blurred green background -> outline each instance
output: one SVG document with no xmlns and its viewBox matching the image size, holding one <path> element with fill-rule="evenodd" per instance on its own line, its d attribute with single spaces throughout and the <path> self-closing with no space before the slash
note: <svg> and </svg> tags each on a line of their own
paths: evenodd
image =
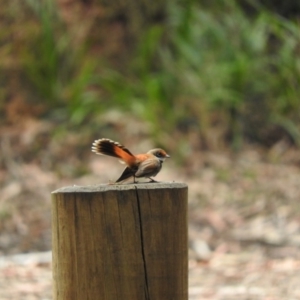
<svg viewBox="0 0 300 300">
<path fill-rule="evenodd" d="M 1 1 L 1 44 L 0 111 L 2 125 L 18 124 L 28 117 L 47 120 L 55 124 L 53 136 L 80 130 L 84 134 L 101 137 L 101 131 L 105 125 L 101 116 L 111 110 L 125 112 L 149 124 L 149 135 L 159 144 L 166 144 L 180 157 L 189 151 L 227 147 L 239 150 L 246 143 L 254 143 L 264 147 L 270 147 L 283 139 L 296 146 L 300 146 L 300 99 L 300 35 L 299 24 L 300 4 L 294 1 L 235 1 L 231 0 L 197 1 L 137 1 L 63 0 L 12 0 L 8 2 Z"/>
<path fill-rule="evenodd" d="M 183 181 L 189 185 L 189 230 L 190 272 L 198 268 L 201 272 L 189 275 L 199 278 L 195 288 L 211 286 L 211 292 L 197 299 L 203 299 L 218 292 L 218 286 L 235 284 L 250 294 L 246 299 L 255 299 L 249 287 L 261 287 L 266 299 L 299 299 L 300 233 L 299 207 L 300 189 L 300 1 L 258 0 L 172 0 L 161 1 L 155 0 L 0 0 L 0 230 L 0 257 L 21 252 L 45 251 L 51 249 L 51 191 L 66 185 L 104 184 L 119 177 L 123 167 L 115 160 L 94 155 L 89 148 L 95 139 L 110 138 L 123 144 L 134 153 L 141 153 L 155 147 L 163 147 L 171 156 L 158 176 L 159 181 Z M 22 278 L 14 271 L 0 272 L 1 294 L 6 288 L 9 299 L 24 299 L 24 289 L 8 284 L 9 280 L 22 283 Z M 273 260 L 295 259 L 292 268 L 272 269 Z M 236 273 L 231 273 L 229 263 L 236 254 Z M 261 265 L 244 265 L 250 255 L 254 262 L 261 259 Z M 224 259 L 223 274 L 218 267 L 218 257 Z M 46 292 L 51 296 L 50 273 Z M 41 277 L 38 273 L 33 284 L 36 293 L 35 286 Z M 44 295 L 33 299 L 52 299 Z M 30 279 L 31 273 L 21 271 Z M 242 299 L 239 290 L 236 299 Z M 13 295 L 15 291 L 20 293 L 20 297 Z"/>
</svg>

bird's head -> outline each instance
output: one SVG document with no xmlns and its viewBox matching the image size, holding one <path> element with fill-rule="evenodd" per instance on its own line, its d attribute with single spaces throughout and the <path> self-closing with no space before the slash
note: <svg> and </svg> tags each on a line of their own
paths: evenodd
<svg viewBox="0 0 300 300">
<path fill-rule="evenodd" d="M 153 154 L 155 156 L 162 162 L 167 158 L 170 158 L 170 155 L 167 154 L 166 151 L 160 148 L 155 148 L 157 149 L 153 149 L 149 151 L 148 150 L 148 154 Z"/>
</svg>

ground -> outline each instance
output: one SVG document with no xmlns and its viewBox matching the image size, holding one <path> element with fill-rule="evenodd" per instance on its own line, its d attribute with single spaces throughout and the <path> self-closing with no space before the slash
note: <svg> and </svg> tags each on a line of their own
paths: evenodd
<svg viewBox="0 0 300 300">
<path fill-rule="evenodd" d="M 188 184 L 189 190 L 189 300 L 225 300 L 244 299 L 263 300 L 300 299 L 300 208 L 298 204 L 300 197 L 299 151 L 291 147 L 285 147 L 284 143 L 275 145 L 272 149 L 264 150 L 250 146 L 237 153 L 230 151 L 206 151 L 195 152 L 192 161 L 187 158 L 183 164 L 168 159 L 156 180 L 184 182 Z M 0 214 L 0 280 L 1 300 L 10 300 L 51 299 L 51 260 L 50 193 L 57 188 L 67 185 L 90 185 L 108 182 L 118 177 L 123 167 L 116 160 L 91 154 L 75 157 L 70 154 L 70 147 L 64 150 L 55 144 L 48 144 L 47 149 L 61 154 L 55 158 L 60 161 L 60 167 L 49 158 L 46 150 L 34 159 L 24 160 L 12 157 L 17 143 L 12 137 L 5 136 L 1 145 L 3 159 L 0 173 L 1 187 Z M 45 135 L 38 135 L 34 132 L 26 131 L 21 144 L 33 143 L 35 137 L 44 138 L 49 129 L 46 123 L 36 129 Z M 71 136 L 67 141 L 69 145 L 77 139 Z M 148 141 L 139 147 L 148 149 Z M 88 141 L 82 141 L 82 148 L 88 145 Z M 84 169 L 79 161 L 84 159 Z"/>
</svg>

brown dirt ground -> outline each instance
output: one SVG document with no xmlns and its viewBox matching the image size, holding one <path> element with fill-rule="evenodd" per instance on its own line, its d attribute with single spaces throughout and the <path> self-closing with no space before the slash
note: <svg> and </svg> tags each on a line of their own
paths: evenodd
<svg viewBox="0 0 300 300">
<path fill-rule="evenodd" d="M 249 147 L 237 154 L 229 153 L 207 152 L 195 153 L 193 162 L 186 159 L 184 168 L 177 165 L 171 160 L 166 162 L 161 173 L 157 176 L 157 180 L 186 182 L 189 187 L 189 299 L 209 300 L 260 299 L 258 300 L 300 299 L 300 208 L 299 204 L 300 194 L 299 151 L 278 144 L 268 151 L 263 151 Z M 75 155 L 70 155 L 71 145 L 77 146 L 75 136 L 69 136 L 66 142 L 70 146 L 65 149 L 64 145 L 48 142 L 47 148 L 36 157 L 31 153 L 26 152 L 15 155 L 16 146 L 25 148 L 29 144 L 34 146 L 35 139 L 47 139 L 49 128 L 47 124 L 31 124 L 24 134 L 16 141 L 12 135 L 4 137 L 1 143 L 0 193 L 0 300 L 8 300 L 51 299 L 51 265 L 49 253 L 46 258 L 39 252 L 48 251 L 51 246 L 50 217 L 50 192 L 57 188 L 67 185 L 89 185 L 107 182 L 111 179 L 117 178 L 123 167 L 113 159 L 96 156 L 78 148 Z M 46 149 L 57 154 L 56 159 L 59 163 L 53 163 L 53 156 L 48 157 Z M 151 143 L 147 141 L 139 147 L 148 149 Z M 15 258 L 16 253 L 28 253 L 27 255 Z M 82 141 L 83 149 L 91 141 Z"/>
</svg>

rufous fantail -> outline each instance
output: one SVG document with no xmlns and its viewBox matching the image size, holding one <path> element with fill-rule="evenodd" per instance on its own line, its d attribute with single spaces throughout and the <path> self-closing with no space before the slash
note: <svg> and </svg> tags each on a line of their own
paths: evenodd
<svg viewBox="0 0 300 300">
<path fill-rule="evenodd" d="M 150 177 L 156 176 L 162 168 L 162 164 L 166 158 L 170 157 L 165 150 L 159 148 L 153 149 L 144 154 L 133 155 L 127 148 L 117 142 L 111 140 L 109 139 L 103 138 L 94 141 L 92 145 L 92 152 L 93 152 L 99 155 L 105 155 L 114 157 L 118 158 L 127 165 L 127 166 L 116 183 L 123 181 L 131 177 L 133 177 L 135 183 L 135 178 L 139 178 L 144 177 L 149 178 L 152 182 L 156 182 Z"/>
</svg>

